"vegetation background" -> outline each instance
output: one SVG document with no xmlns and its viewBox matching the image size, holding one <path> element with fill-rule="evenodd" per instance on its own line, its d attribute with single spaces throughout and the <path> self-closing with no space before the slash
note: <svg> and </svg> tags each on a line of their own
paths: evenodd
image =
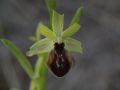
<svg viewBox="0 0 120 90">
<path fill-rule="evenodd" d="M 48 89 L 46 90 L 120 90 L 120 1 L 118 0 L 57 0 L 57 11 L 65 14 L 65 27 L 67 27 L 68 23 L 76 10 L 78 8 L 82 5 L 83 5 L 84 9 L 84 13 L 82 17 L 81 18 L 81 28 L 78 32 L 74 37 L 75 37 L 82 42 L 82 46 L 84 51 L 82 55 L 78 53 L 73 54 L 75 59 L 75 64 L 72 70 L 64 77 L 59 79 L 60 78 L 55 78 L 50 74 L 48 74 L 48 79 L 46 88 Z M 9 39 L 15 43 L 23 52 L 26 52 L 33 42 L 31 42 L 28 38 L 29 36 L 34 35 L 38 22 L 41 21 L 45 22 L 47 25 L 49 19 L 47 9 L 44 0 L 0 0 L 0 37 L 8 38 Z M 19 64 L 6 48 L 1 45 L 0 43 L 0 90 L 9 90 L 10 87 L 14 87 L 19 89 L 20 90 L 28 90 L 29 80 L 26 74 L 23 70 Z M 36 58 L 37 57 L 33 57 L 29 59 L 31 59 L 31 63 L 34 65 Z"/>
</svg>

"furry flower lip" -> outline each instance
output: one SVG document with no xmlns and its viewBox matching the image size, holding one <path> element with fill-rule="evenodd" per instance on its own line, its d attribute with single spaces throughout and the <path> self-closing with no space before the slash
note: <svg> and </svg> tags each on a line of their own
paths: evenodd
<svg viewBox="0 0 120 90">
<path fill-rule="evenodd" d="M 65 44 L 63 43 L 57 44 L 59 43 L 55 43 L 54 45 L 54 49 L 50 51 L 52 52 L 49 53 L 47 64 L 47 65 L 49 69 L 54 75 L 58 77 L 62 77 L 67 74 L 71 67 L 73 63 L 73 59 L 71 55 L 64 49 Z"/>
</svg>

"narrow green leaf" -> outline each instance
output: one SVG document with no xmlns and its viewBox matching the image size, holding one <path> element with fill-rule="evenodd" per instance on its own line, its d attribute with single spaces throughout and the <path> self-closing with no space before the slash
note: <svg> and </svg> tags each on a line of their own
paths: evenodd
<svg viewBox="0 0 120 90">
<path fill-rule="evenodd" d="M 41 40 L 32 45 L 30 49 L 27 53 L 28 56 L 34 56 L 32 55 L 40 54 L 48 52 L 52 49 L 53 49 L 54 45 L 53 41 L 50 40 L 46 38 L 45 39 L 41 39 Z"/>
<path fill-rule="evenodd" d="M 52 25 L 53 33 L 54 31 L 57 37 L 61 37 L 62 32 L 63 28 L 64 20 L 64 15 L 61 15 L 55 11 L 53 11 L 52 20 Z"/>
<path fill-rule="evenodd" d="M 81 8 L 78 8 L 76 12 L 71 21 L 70 25 L 74 24 L 75 23 L 80 23 L 80 18 L 83 13 L 83 7 L 79 7 Z"/>
<path fill-rule="evenodd" d="M 48 38 L 48 39 L 55 40 L 56 40 L 56 36 L 54 32 L 53 32 L 47 27 L 41 23 L 38 25 L 37 32 L 38 33 L 39 33 L 44 36 Z"/>
<path fill-rule="evenodd" d="M 76 23 L 70 26 L 62 33 L 62 37 L 65 38 L 69 37 L 73 35 L 75 33 L 80 29 L 80 25 Z"/>
<path fill-rule="evenodd" d="M 2 44 L 6 46 L 17 59 L 15 60 L 19 60 L 18 61 L 26 72 L 30 78 L 32 78 L 33 72 L 33 71 L 32 67 L 30 63 L 23 53 L 11 42 L 10 41 L 5 39 L 1 39 L 1 42 L 4 43 Z"/>
<path fill-rule="evenodd" d="M 65 49 L 69 51 L 75 52 L 79 52 L 82 53 L 82 49 L 80 41 L 76 40 L 72 38 L 69 38 L 65 39 L 64 43 L 65 41 Z"/>
</svg>

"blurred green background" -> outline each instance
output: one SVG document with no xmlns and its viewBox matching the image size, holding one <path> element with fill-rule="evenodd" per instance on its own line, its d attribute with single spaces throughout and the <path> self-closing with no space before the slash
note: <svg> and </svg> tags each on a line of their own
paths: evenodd
<svg viewBox="0 0 120 90">
<path fill-rule="evenodd" d="M 72 53 L 75 59 L 75 64 L 71 71 L 64 77 L 62 78 L 57 78 L 53 77 L 49 72 L 48 75 L 46 89 L 47 90 L 120 90 L 120 0 L 57 0 L 57 11 L 61 13 L 64 13 L 65 17 L 65 23 L 64 27 L 65 29 L 68 25 L 71 19 L 77 8 L 78 8 L 82 5 L 84 8 L 84 13 L 82 17 L 81 18 L 81 28 L 76 34 L 74 37 L 81 41 L 83 49 L 83 54 L 76 53 Z M 35 34 L 36 27 L 39 21 L 43 21 L 44 23 L 48 25 L 49 19 L 48 13 L 45 4 L 44 0 L 0 0 L 0 38 L 6 38 L 10 40 L 14 43 L 25 53 L 33 43 L 27 38 L 30 36 Z M 9 88 L 17 88 L 20 90 L 28 90 L 29 80 L 26 74 L 23 70 L 21 66 L 19 64 L 7 49 L 1 44 L 0 45 L 0 90 L 9 90 Z M 36 60 L 36 57 L 32 57 L 30 58 L 29 59 L 33 66 Z"/>
</svg>

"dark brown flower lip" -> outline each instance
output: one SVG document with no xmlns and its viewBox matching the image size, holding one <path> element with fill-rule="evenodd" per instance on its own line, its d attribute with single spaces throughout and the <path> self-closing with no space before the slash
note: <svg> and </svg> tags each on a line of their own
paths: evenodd
<svg viewBox="0 0 120 90">
<path fill-rule="evenodd" d="M 73 62 L 72 58 L 73 60 L 72 56 L 70 56 L 66 50 L 64 48 L 65 44 L 64 46 L 64 43 L 58 44 L 59 43 L 55 43 L 54 49 L 49 53 L 47 64 L 49 71 L 53 73 L 51 74 L 53 74 L 58 77 L 62 77 L 66 75 L 69 71 L 73 63 Z"/>
</svg>

